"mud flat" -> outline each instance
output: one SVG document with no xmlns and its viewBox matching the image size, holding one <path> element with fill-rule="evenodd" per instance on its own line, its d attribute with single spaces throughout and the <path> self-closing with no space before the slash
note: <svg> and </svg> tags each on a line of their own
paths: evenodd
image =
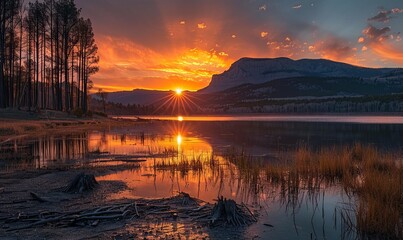
<svg viewBox="0 0 403 240">
<path fill-rule="evenodd" d="M 93 189 L 82 191 L 66 191 L 76 177 L 84 172 L 89 176 L 101 176 L 120 169 L 137 168 L 138 164 L 128 164 L 114 167 L 96 167 L 88 168 L 17 171 L 1 173 L 0 182 L 0 238 L 15 239 L 54 239 L 68 237 L 69 239 L 106 238 L 125 239 L 129 238 L 164 239 L 208 239 L 218 237 L 223 233 L 228 236 L 245 238 L 243 231 L 246 227 L 257 222 L 257 213 L 243 204 L 237 204 L 231 200 L 219 199 L 217 203 L 209 203 L 192 197 L 182 192 L 170 198 L 148 199 L 141 198 L 106 200 L 108 195 L 126 190 L 127 186 L 119 181 L 98 181 Z"/>
</svg>

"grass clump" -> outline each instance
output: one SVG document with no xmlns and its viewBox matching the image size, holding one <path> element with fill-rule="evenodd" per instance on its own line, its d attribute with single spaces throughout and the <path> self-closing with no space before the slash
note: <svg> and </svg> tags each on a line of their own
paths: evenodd
<svg viewBox="0 0 403 240">
<path fill-rule="evenodd" d="M 212 166 L 216 166 L 214 155 L 209 155 L 201 154 L 197 156 L 188 157 L 187 155 L 180 154 L 175 157 L 168 158 L 164 158 L 154 163 L 154 168 L 161 170 L 169 170 L 173 172 L 177 171 L 182 173 L 182 175 L 186 175 L 189 171 L 200 172 L 207 168 L 207 166 L 210 170 Z"/>
</svg>

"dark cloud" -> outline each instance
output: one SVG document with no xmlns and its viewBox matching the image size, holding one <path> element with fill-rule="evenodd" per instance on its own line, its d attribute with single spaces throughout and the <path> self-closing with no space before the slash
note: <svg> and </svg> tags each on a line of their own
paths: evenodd
<svg viewBox="0 0 403 240">
<path fill-rule="evenodd" d="M 391 18 L 390 16 L 392 12 L 390 11 L 382 11 L 380 12 L 375 16 L 368 19 L 370 21 L 384 22 L 388 22 Z"/>
<path fill-rule="evenodd" d="M 391 30 L 391 28 L 389 27 L 377 28 L 370 24 L 369 25 L 365 30 L 364 28 L 363 32 L 362 32 L 367 39 L 374 41 L 382 41 L 386 39 L 390 38 L 390 34 L 388 34 Z"/>
<path fill-rule="evenodd" d="M 353 56 L 355 53 L 354 49 L 349 42 L 343 39 L 335 37 L 329 37 L 318 43 L 314 46 L 316 52 L 320 54 L 321 56 L 334 60 L 342 60 Z"/>
<path fill-rule="evenodd" d="M 395 8 L 394 8 L 390 10 L 381 10 L 378 14 L 373 17 L 369 18 L 368 21 L 383 22 L 389 22 L 389 21 L 392 17 L 393 14 L 398 14 L 403 12 L 403 9 Z"/>
</svg>

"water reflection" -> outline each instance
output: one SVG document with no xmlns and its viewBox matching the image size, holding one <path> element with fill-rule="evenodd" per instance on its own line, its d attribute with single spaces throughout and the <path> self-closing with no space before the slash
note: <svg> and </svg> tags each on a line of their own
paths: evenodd
<svg viewBox="0 0 403 240">
<path fill-rule="evenodd" d="M 177 138 L 176 136 L 177 140 L 178 148 L 180 148 L 180 146 L 182 143 L 182 137 L 180 133 L 178 133 Z M 179 150 L 178 151 L 179 153 Z"/>
<path fill-rule="evenodd" d="M 182 191 L 206 201 L 212 202 L 218 196 L 223 196 L 253 205 L 262 207 L 263 216 L 261 222 L 275 225 L 275 229 L 266 231 L 254 225 L 248 230 L 261 236 L 272 237 L 284 236 L 284 239 L 300 237 L 305 239 L 310 237 L 332 239 L 340 239 L 340 224 L 334 227 L 335 209 L 346 200 L 341 188 L 333 182 L 324 182 L 317 178 L 310 178 L 308 182 L 295 177 L 295 184 L 285 183 L 274 177 L 269 178 L 261 172 L 264 162 L 287 161 L 294 152 L 297 145 L 303 144 L 315 149 L 330 146 L 347 146 L 357 142 L 374 146 L 379 149 L 401 153 L 403 141 L 403 125 L 395 124 L 308 123 L 303 122 L 156 122 L 105 131 L 92 131 L 79 134 L 51 135 L 14 139 L 0 145 L 1 167 L 30 167 L 35 168 L 50 167 L 71 164 L 84 164 L 92 162 L 91 155 L 137 156 L 147 159 L 137 168 L 97 177 L 98 181 L 117 180 L 125 182 L 129 189 L 106 197 L 110 199 L 143 197 L 156 198 L 172 196 Z M 246 161 L 228 161 L 227 154 L 234 154 L 233 149 L 240 149 L 243 153 L 235 153 L 236 157 L 246 153 L 254 156 Z M 290 232 L 290 226 L 295 230 Z"/>
<path fill-rule="evenodd" d="M 24 167 L 39 168 L 48 167 L 54 165 L 61 165 L 69 163 L 72 160 L 82 160 L 88 151 L 88 139 L 89 135 L 85 133 L 80 134 L 72 134 L 55 136 L 51 135 L 45 135 L 34 138 L 17 138 L 4 143 L 0 145 L 0 167 Z"/>
</svg>

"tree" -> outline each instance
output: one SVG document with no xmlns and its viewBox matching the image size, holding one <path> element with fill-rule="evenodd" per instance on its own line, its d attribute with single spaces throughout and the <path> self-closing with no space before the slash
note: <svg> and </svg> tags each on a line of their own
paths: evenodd
<svg viewBox="0 0 403 240">
<path fill-rule="evenodd" d="M 13 104 L 14 96 L 14 66 L 16 54 L 15 53 L 16 46 L 15 41 L 15 34 L 16 18 L 18 14 L 18 10 L 21 6 L 20 0 L 2 0 L 0 3 L 0 108 L 8 107 Z"/>
<path fill-rule="evenodd" d="M 73 0 L 59 0 L 56 4 L 55 9 L 58 16 L 58 20 L 60 21 L 60 32 L 62 44 L 62 63 L 64 74 L 64 98 L 65 96 L 64 108 L 66 111 L 70 111 L 72 106 L 70 106 L 70 93 L 71 93 L 70 89 L 71 85 L 69 85 L 69 58 L 73 50 L 75 45 L 73 41 L 74 37 L 72 34 L 73 33 L 73 29 L 76 25 L 78 21 L 80 12 L 77 8 Z"/>
<path fill-rule="evenodd" d="M 78 85 L 82 84 L 81 90 L 82 96 L 78 98 L 81 103 L 81 107 L 86 113 L 88 105 L 88 91 L 89 77 L 99 71 L 98 65 L 99 59 L 97 55 L 98 48 L 95 42 L 94 35 L 91 22 L 89 19 L 85 20 L 81 18 L 78 24 L 76 29 L 78 37 L 78 55 L 79 59 L 78 70 Z"/>
<path fill-rule="evenodd" d="M 103 90 L 104 89 L 100 88 L 97 93 L 98 98 L 100 99 L 103 107 L 103 112 L 106 113 L 106 102 L 108 97 L 108 93 L 103 91 Z"/>
<path fill-rule="evenodd" d="M 75 108 L 81 108 L 87 112 L 87 93 L 92 84 L 90 76 L 98 71 L 98 62 L 97 49 L 90 20 L 80 19 L 80 10 L 76 6 L 74 0 L 44 0 L 44 2 L 32 1 L 23 7 L 22 0 L 1 0 L 0 5 L 0 108 L 11 107 L 23 107 L 39 109 L 44 108 L 49 108 L 57 110 L 71 111 Z"/>
<path fill-rule="evenodd" d="M 8 3 L 9 1 L 2 0 L 0 3 L 0 95 L 1 93 L 0 102 L 0 107 L 2 108 L 6 107 L 6 102 L 5 100 L 7 96 L 6 88 L 5 83 L 5 76 L 4 72 L 5 64 L 5 53 L 6 31 L 6 26 L 8 10 L 7 11 Z"/>
</svg>

